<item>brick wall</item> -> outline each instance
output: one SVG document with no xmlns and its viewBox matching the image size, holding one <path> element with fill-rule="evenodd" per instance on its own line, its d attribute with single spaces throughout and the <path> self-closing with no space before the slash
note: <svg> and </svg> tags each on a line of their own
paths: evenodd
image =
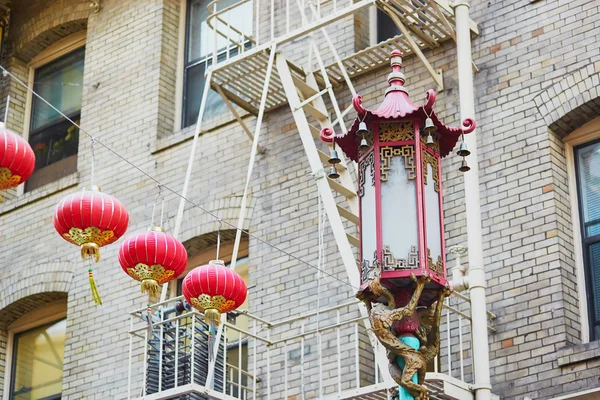
<svg viewBox="0 0 600 400">
<path fill-rule="evenodd" d="M 595 1 L 474 1 L 471 8 L 472 18 L 479 22 L 480 34 L 474 41 L 474 60 L 481 71 L 475 76 L 484 251 L 488 283 L 488 307 L 499 316 L 494 323 L 497 333 L 490 336 L 493 391 L 509 399 L 546 398 L 597 385 L 598 367 L 595 344 L 581 345 L 569 194 L 562 136 L 600 114 L 597 99 L 600 56 L 593 29 L 598 23 L 599 7 Z M 15 8 L 10 36 L 13 50 L 5 65 L 26 80 L 28 61 L 40 50 L 68 34 L 87 28 L 82 127 L 176 191 L 180 190 L 187 164 L 191 129 L 173 132 L 179 3 L 175 0 L 102 0 L 99 14 L 88 13 L 86 2 L 35 2 L 36 7 Z M 89 182 L 90 142 L 81 134 L 78 174 L 14 199 L 9 194 L 0 214 L 3 229 L 0 277 L 0 391 L 5 367 L 6 327 L 15 317 L 10 313 L 27 298 L 43 305 L 46 293 L 68 293 L 67 335 L 63 392 L 64 399 L 124 398 L 127 381 L 128 310 L 145 305 L 136 283 L 121 272 L 116 262 L 117 244 L 103 250 L 103 260 L 94 268 L 104 306 L 92 306 L 85 271 L 77 248 L 60 239 L 51 226 L 52 209 L 61 198 Z M 258 158 L 251 186 L 252 207 L 246 226 L 255 234 L 316 266 L 317 228 L 317 194 L 288 106 L 266 115 L 260 144 L 268 150 Z M 188 197 L 235 225 L 246 172 L 250 144 L 244 133 L 226 116 L 216 116 L 200 138 Z M 250 237 L 251 311 L 273 321 L 316 308 L 317 291 L 315 271 Z M 96 153 L 96 182 L 127 205 L 131 219 L 130 233 L 144 230 L 150 221 L 151 203 L 157 192 L 156 184 L 98 145 Z M 466 243 L 462 179 L 455 156 L 443 160 L 447 246 Z M 449 124 L 458 124 L 458 90 L 454 44 L 448 43 L 425 53 L 434 67 L 443 69 L 445 90 L 437 96 L 436 111 Z M 344 56 L 363 46 L 367 38 L 366 14 L 344 20 L 328 31 Z M 355 86 L 369 108 L 379 103 L 386 87 L 387 67 L 356 79 Z M 407 58 L 404 70 L 412 99 L 419 105 L 433 82 L 417 58 Z M 200 210 L 188 204 L 180 238 L 185 241 L 215 231 L 216 223 Z M 334 305 L 352 298 L 352 289 L 326 277 L 321 283 L 320 307 Z M 25 92 L 13 81 L 4 79 L 13 101 L 8 124 L 19 132 L 25 111 Z M 345 277 L 330 230 L 325 233 L 326 268 L 330 273 Z M 307 357 L 307 392 L 315 394 L 317 365 L 313 346 Z M 306 41 L 298 40 L 281 50 L 299 63 L 306 63 Z M 166 196 L 166 231 L 172 230 L 179 199 Z M 364 351 L 363 381 L 374 379 L 367 373 L 372 361 Z M 274 391 L 282 391 L 281 376 L 273 375 Z M 339 102 L 349 104 L 349 92 L 339 91 Z M 321 40 L 327 63 L 332 58 Z M 267 25 L 269 16 L 261 17 L 261 28 Z M 282 351 L 271 356 L 280 363 Z M 352 384 L 352 378 L 344 379 L 344 388 Z M 350 362 L 343 371 L 352 376 Z M 357 314 L 355 310 L 347 310 L 347 318 Z M 251 130 L 254 119 L 247 118 Z"/>
</svg>

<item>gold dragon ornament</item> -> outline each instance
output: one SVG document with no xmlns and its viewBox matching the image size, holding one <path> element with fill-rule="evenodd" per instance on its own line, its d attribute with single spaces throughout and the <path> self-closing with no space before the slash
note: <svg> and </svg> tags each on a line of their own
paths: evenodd
<svg viewBox="0 0 600 400">
<path fill-rule="evenodd" d="M 426 276 L 415 277 L 413 273 L 411 277 L 416 283 L 416 287 L 410 300 L 405 307 L 396 308 L 395 300 L 393 294 L 381 284 L 380 270 L 368 283 L 369 294 L 359 290 L 356 297 L 364 302 L 369 312 L 369 319 L 374 333 L 387 351 L 390 373 L 395 382 L 405 389 L 417 400 L 426 400 L 430 397 L 427 390 L 423 385 L 428 363 L 435 358 L 439 350 L 439 329 L 444 298 L 451 292 L 447 289 L 442 289 L 432 312 L 430 308 L 415 311 L 425 284 L 431 280 Z M 395 336 L 392 327 L 395 322 L 412 316 L 417 312 L 421 323 L 414 335 L 420 340 L 420 348 L 416 350 L 404 343 Z M 396 363 L 396 357 L 401 357 L 405 363 L 403 370 Z M 382 303 L 370 303 L 383 296 L 387 301 L 387 305 Z M 418 384 L 411 381 L 416 372 L 418 379 Z"/>
</svg>

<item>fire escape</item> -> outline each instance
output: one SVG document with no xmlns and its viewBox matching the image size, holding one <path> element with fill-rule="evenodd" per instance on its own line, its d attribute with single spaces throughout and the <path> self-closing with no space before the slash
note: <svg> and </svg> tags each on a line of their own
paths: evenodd
<svg viewBox="0 0 600 400">
<path fill-rule="evenodd" d="M 350 95 L 356 94 L 353 83 L 356 78 L 388 64 L 390 51 L 397 49 L 419 58 L 439 88 L 444 89 L 441 73 L 432 67 L 423 52 L 456 38 L 454 10 L 446 0 L 281 0 L 242 0 L 230 6 L 223 6 L 216 0 L 209 4 L 207 24 L 213 32 L 212 52 L 206 56 L 208 71 L 183 191 L 184 197 L 192 169 L 197 137 L 201 130 L 208 90 L 217 92 L 253 143 L 248 174 L 250 178 L 256 154 L 261 151 L 259 136 L 264 115 L 287 104 L 290 108 L 316 183 L 350 283 L 356 286 L 359 280 L 356 257 L 357 238 L 352 234 L 359 222 L 356 186 L 350 172 L 352 168 L 340 152 L 339 179 L 331 179 L 325 172 L 329 156 L 326 146 L 318 141 L 321 128 L 334 128 L 338 132 L 346 132 L 345 118 L 351 111 Z M 206 327 L 201 313 L 184 309 L 180 298 L 167 300 L 164 292 L 158 304 L 131 313 L 128 399 L 388 399 L 396 385 L 389 377 L 385 353 L 369 330 L 366 310 L 362 304 L 353 301 L 279 321 L 268 321 L 244 311 L 231 317 L 218 334 L 219 346 L 213 361 L 208 358 Z M 471 323 L 468 297 L 457 294 L 447 301 L 441 353 L 425 379 L 432 399 L 474 399 L 472 354 L 470 346 Z M 377 9 L 384 11 L 401 34 L 341 58 L 327 29 L 342 23 L 353 25 L 353 18 L 369 16 Z M 251 34 L 227 18 L 240 6 L 253 11 L 254 25 Z M 240 114 L 240 109 L 257 117 L 254 132 L 249 128 Z M 240 229 L 245 218 L 247 185 L 240 212 Z M 183 203 L 179 210 L 174 235 L 178 234 L 183 214 Z M 360 317 L 349 319 L 344 317 L 348 310 L 358 309 Z M 469 20 L 471 34 L 477 34 L 477 24 Z M 233 256 L 235 260 L 240 239 L 239 229 Z M 223 39 L 228 45 L 226 52 L 220 49 Z M 339 93 L 346 93 L 342 102 L 335 98 Z M 315 324 L 315 316 L 328 323 Z M 302 64 L 293 57 L 301 53 Z M 365 338 L 370 344 L 365 352 Z M 308 354 L 307 348 L 317 349 Z"/>
</svg>

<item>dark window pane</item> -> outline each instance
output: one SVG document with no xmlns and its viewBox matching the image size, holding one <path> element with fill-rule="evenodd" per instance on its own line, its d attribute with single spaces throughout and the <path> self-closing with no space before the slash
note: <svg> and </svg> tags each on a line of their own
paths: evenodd
<svg viewBox="0 0 600 400">
<path fill-rule="evenodd" d="M 63 320 L 35 328 L 15 335 L 14 340 L 14 350 L 10 399 L 18 400 L 59 399 L 62 391 L 63 363 L 66 326 L 66 320 Z"/>
<path fill-rule="evenodd" d="M 36 161 L 35 170 L 42 168 L 71 156 L 77 154 L 78 150 L 79 129 L 74 125 L 65 119 L 62 120 L 41 130 L 36 133 L 32 132 L 30 142 L 36 157 Z M 79 123 L 79 114 L 70 116 L 74 121 Z"/>
<path fill-rule="evenodd" d="M 395 24 L 388 15 L 379 9 L 377 9 L 377 41 L 379 42 L 384 41 L 400 34 L 399 30 Z"/>
<path fill-rule="evenodd" d="M 84 59 L 84 48 L 71 53 L 57 60 L 37 69 L 34 76 L 34 90 L 51 104 L 67 115 L 72 114 L 79 113 L 81 108 Z M 62 117 L 43 102 L 34 96 L 32 106 L 31 132 L 34 132 L 58 122 L 62 120 Z"/>
<path fill-rule="evenodd" d="M 584 227 L 584 234 L 586 238 L 600 234 L 600 142 L 596 142 L 577 149 L 578 176 L 580 188 L 580 194 L 582 207 L 581 211 Z"/>
<path fill-rule="evenodd" d="M 588 259 L 590 275 L 590 279 L 592 288 L 592 292 L 594 300 L 594 315 L 595 321 L 600 321 L 600 242 L 590 245 L 588 249 Z"/>
</svg>

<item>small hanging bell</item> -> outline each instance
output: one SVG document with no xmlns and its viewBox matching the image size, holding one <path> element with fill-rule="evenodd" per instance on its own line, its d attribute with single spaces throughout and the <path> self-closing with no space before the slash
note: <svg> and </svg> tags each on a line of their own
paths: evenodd
<svg viewBox="0 0 600 400">
<path fill-rule="evenodd" d="M 471 168 L 469 167 L 465 158 L 464 157 L 461 164 L 461 168 L 460 166 L 459 171 L 464 173 L 465 172 L 469 171 Z"/>
<path fill-rule="evenodd" d="M 328 161 L 329 163 L 333 165 L 334 164 L 340 163 L 341 161 L 336 150 L 334 149 L 332 149 L 330 153 L 330 157 Z"/>
<path fill-rule="evenodd" d="M 464 157 L 468 156 L 472 153 L 468 150 L 468 148 L 467 144 L 463 141 L 461 141 L 461 142 L 458 152 L 457 150 L 457 155 Z"/>
<path fill-rule="evenodd" d="M 340 177 L 340 176 L 336 169 L 334 165 L 332 165 L 329 169 L 328 177 L 332 179 L 336 179 Z"/>
<path fill-rule="evenodd" d="M 370 147 L 366 139 L 363 137 L 361 140 L 359 147 L 360 152 L 361 151 L 365 151 L 369 149 Z"/>
<path fill-rule="evenodd" d="M 424 132 L 430 135 L 436 132 L 437 130 L 436 126 L 433 123 L 432 119 L 428 117 L 429 118 L 426 118 L 424 129 Z"/>
<path fill-rule="evenodd" d="M 426 145 L 433 145 L 435 143 L 431 134 L 430 132 L 427 136 L 426 141 Z"/>
<path fill-rule="evenodd" d="M 370 132 L 367 127 L 366 123 L 363 121 L 362 120 L 359 124 L 359 126 L 357 132 L 358 135 L 362 135 L 363 137 Z"/>
</svg>

